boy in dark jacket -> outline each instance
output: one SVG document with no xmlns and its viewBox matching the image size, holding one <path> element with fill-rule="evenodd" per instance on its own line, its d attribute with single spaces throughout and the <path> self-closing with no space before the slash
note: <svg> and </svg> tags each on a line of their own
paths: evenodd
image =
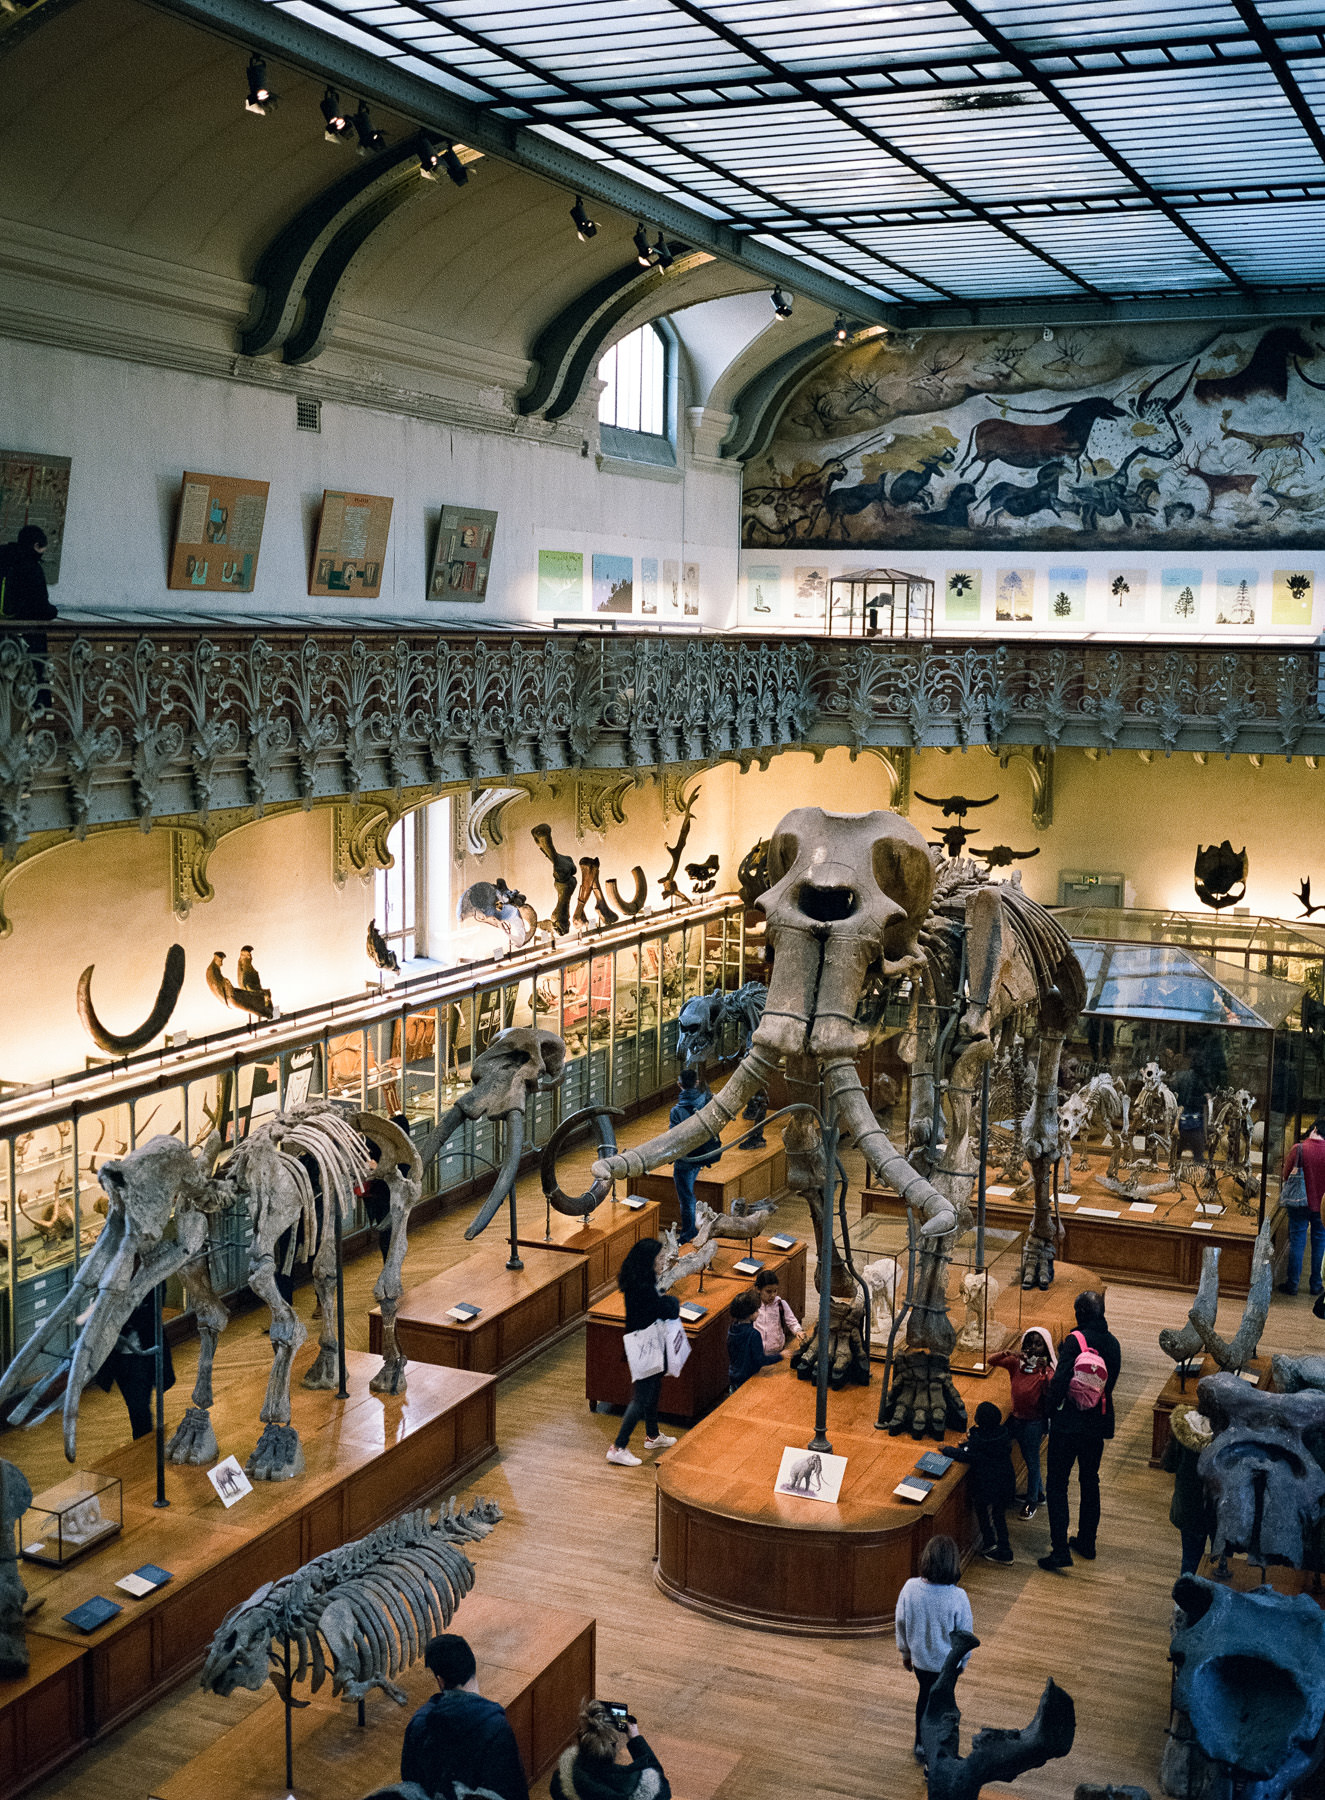
<svg viewBox="0 0 1325 1800">
<path fill-rule="evenodd" d="M 982 1535 L 981 1555 L 996 1562 L 1008 1563 L 1014 1560 L 1006 1526 L 1005 1511 L 1015 1498 L 1015 1475 L 1012 1462 L 1012 1436 L 1003 1421 L 1001 1410 L 995 1403 L 987 1401 L 977 1405 L 973 1426 L 965 1442 L 943 1453 L 969 1465 L 969 1489 Z"/>
<path fill-rule="evenodd" d="M 1050 1430 L 1046 1485 L 1051 1542 L 1050 1553 L 1038 1560 L 1040 1567 L 1055 1572 L 1072 1566 L 1074 1552 L 1086 1560 L 1094 1560 L 1100 1513 L 1099 1472 L 1104 1443 L 1114 1436 L 1113 1392 L 1120 1371 L 1121 1351 L 1117 1340 L 1106 1326 L 1103 1293 L 1088 1291 L 1078 1294 L 1073 1305 L 1078 1326 L 1059 1347 L 1058 1364 L 1048 1395 Z M 1097 1353 L 1105 1363 L 1106 1381 L 1100 1402 L 1089 1407 L 1080 1407 L 1069 1393 L 1077 1358 L 1085 1347 Z M 1074 1462 L 1077 1466 L 1080 1494 L 1077 1536 L 1069 1538 L 1069 1478 Z"/>
<path fill-rule="evenodd" d="M 733 1392 L 752 1376 L 759 1373 L 762 1368 L 780 1361 L 780 1353 L 767 1353 L 761 1336 L 753 1321 L 759 1306 L 757 1290 L 747 1289 L 738 1294 L 732 1303 L 727 1343 L 729 1366 L 729 1391 Z"/>
<path fill-rule="evenodd" d="M 695 1185 L 699 1170 L 718 1160 L 722 1152 L 721 1140 L 711 1136 L 687 1155 L 673 1161 L 673 1176 L 680 1218 L 679 1243 L 693 1241 L 696 1234 L 696 1202 Z M 713 1096 L 696 1068 L 683 1068 L 679 1076 L 680 1095 L 669 1116 L 669 1124 L 674 1127 L 683 1123 L 708 1103 Z"/>
<path fill-rule="evenodd" d="M 528 1786 L 514 1734 L 503 1707 L 479 1694 L 475 1656 L 465 1638 L 449 1633 L 429 1640 L 424 1659 L 440 1690 L 415 1713 L 406 1728 L 401 1761 L 401 1782 L 415 1782 L 429 1794 L 444 1792 L 449 1781 L 491 1791 L 505 1800 L 528 1800 Z"/>
</svg>

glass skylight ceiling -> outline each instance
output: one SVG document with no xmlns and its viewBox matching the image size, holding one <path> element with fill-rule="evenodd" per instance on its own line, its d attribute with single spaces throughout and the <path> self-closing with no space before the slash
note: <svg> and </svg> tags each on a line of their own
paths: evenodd
<svg viewBox="0 0 1325 1800">
<path fill-rule="evenodd" d="M 889 302 L 941 306 L 970 301 L 1249 293 L 1325 285 L 1325 9 L 1278 0 L 892 0 L 447 0 L 386 4 L 355 0 L 272 0 L 268 3 L 631 179 Z"/>
</svg>

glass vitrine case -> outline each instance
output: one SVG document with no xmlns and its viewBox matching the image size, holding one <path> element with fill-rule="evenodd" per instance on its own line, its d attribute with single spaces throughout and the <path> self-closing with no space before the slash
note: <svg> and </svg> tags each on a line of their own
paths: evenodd
<svg viewBox="0 0 1325 1800">
<path fill-rule="evenodd" d="M 982 1234 L 974 1224 L 955 1239 L 945 1275 L 947 1314 L 958 1335 L 950 1364 L 960 1372 L 982 1375 L 990 1372 L 989 1357 L 1019 1340 L 1022 1327 L 1021 1261 L 1026 1233 L 1023 1228 L 986 1226 Z M 871 1296 L 870 1352 L 872 1360 L 886 1359 L 894 1319 L 902 1316 L 893 1351 L 905 1344 L 905 1307 L 914 1273 L 905 1206 L 896 1195 L 871 1195 L 876 1210 L 868 1211 L 850 1228 L 852 1259 Z"/>
</svg>

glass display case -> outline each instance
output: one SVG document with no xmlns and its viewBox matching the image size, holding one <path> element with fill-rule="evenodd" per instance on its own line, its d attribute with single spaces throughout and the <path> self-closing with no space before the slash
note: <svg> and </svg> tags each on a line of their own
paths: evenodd
<svg viewBox="0 0 1325 1800">
<path fill-rule="evenodd" d="M 525 1140 L 532 1156 L 562 1117 L 593 1103 L 630 1108 L 671 1092 L 677 1074 L 676 1023 L 682 1004 L 695 995 L 743 984 L 745 909 L 737 898 L 721 897 L 487 961 L 400 981 L 395 989 L 342 1000 L 169 1050 L 151 1051 L 0 1099 L 0 1368 L 58 1304 L 104 1224 L 105 1199 L 96 1177 L 101 1165 L 162 1133 L 178 1136 L 196 1150 L 215 1135 L 224 1149 L 280 1110 L 323 1095 L 358 1109 L 407 1116 L 416 1136 L 433 1125 L 468 1084 L 471 1062 L 508 1026 L 538 1026 L 562 1035 L 568 1049 L 564 1081 L 530 1100 Z M 480 1180 L 500 1161 L 499 1126 L 482 1119 L 464 1122 L 425 1172 L 425 1195 L 442 1194 Z M 247 1208 L 237 1204 L 215 1220 L 210 1245 L 210 1277 L 219 1294 L 232 1293 L 246 1282 L 250 1227 Z M 50 1373 L 73 1343 L 73 1321 L 44 1351 L 34 1378 Z M 186 1303 L 178 1280 L 167 1285 L 167 1317 Z M 729 1026 L 719 1054 L 733 1056 L 741 1048 L 737 1027 Z M 367 1224 L 362 1214 L 347 1225 L 350 1232 Z"/>
<path fill-rule="evenodd" d="M 18 1523 L 22 1556 L 29 1561 L 60 1568 L 122 1529 L 122 1483 L 118 1477 L 79 1470 L 35 1498 Z"/>
<path fill-rule="evenodd" d="M 1064 1047 L 1060 1076 L 1063 1200 L 1087 1216 L 1094 1209 L 1117 1218 L 1120 1205 L 1149 1217 L 1214 1217 L 1251 1235 L 1278 1197 L 1280 1167 L 1294 1124 L 1295 1092 L 1275 1074 L 1280 1058 L 1293 1062 L 1303 986 L 1166 943 L 1075 941 L 1086 978 L 1087 1005 Z M 995 1098 L 990 1163 L 1013 1127 Z"/>
<path fill-rule="evenodd" d="M 986 1224 L 983 1234 L 974 1225 L 955 1239 L 946 1273 L 945 1290 L 948 1316 L 958 1335 L 950 1361 L 954 1370 L 980 1376 L 990 1373 L 989 1357 L 1019 1341 L 1022 1325 L 1021 1265 L 1026 1229 Z M 878 1194 L 871 1197 L 878 1210 L 867 1211 L 850 1229 L 854 1266 L 870 1288 L 872 1301 L 870 1351 L 872 1360 L 885 1360 L 894 1319 L 906 1301 L 910 1257 L 906 1208 L 897 1196 Z M 894 1345 L 894 1351 L 905 1342 L 903 1322 Z"/>
</svg>

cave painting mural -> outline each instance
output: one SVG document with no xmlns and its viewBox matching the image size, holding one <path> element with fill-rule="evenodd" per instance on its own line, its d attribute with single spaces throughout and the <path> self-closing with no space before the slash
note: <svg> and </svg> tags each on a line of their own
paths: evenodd
<svg viewBox="0 0 1325 1800">
<path fill-rule="evenodd" d="M 1047 342 L 1042 331 L 891 332 L 833 353 L 806 376 L 782 414 L 769 449 L 745 470 L 743 540 L 747 549 L 799 546 L 967 550 L 1012 545 L 1032 549 L 1325 546 L 1325 319 L 1223 330 L 1210 323 L 1061 328 Z"/>
</svg>

